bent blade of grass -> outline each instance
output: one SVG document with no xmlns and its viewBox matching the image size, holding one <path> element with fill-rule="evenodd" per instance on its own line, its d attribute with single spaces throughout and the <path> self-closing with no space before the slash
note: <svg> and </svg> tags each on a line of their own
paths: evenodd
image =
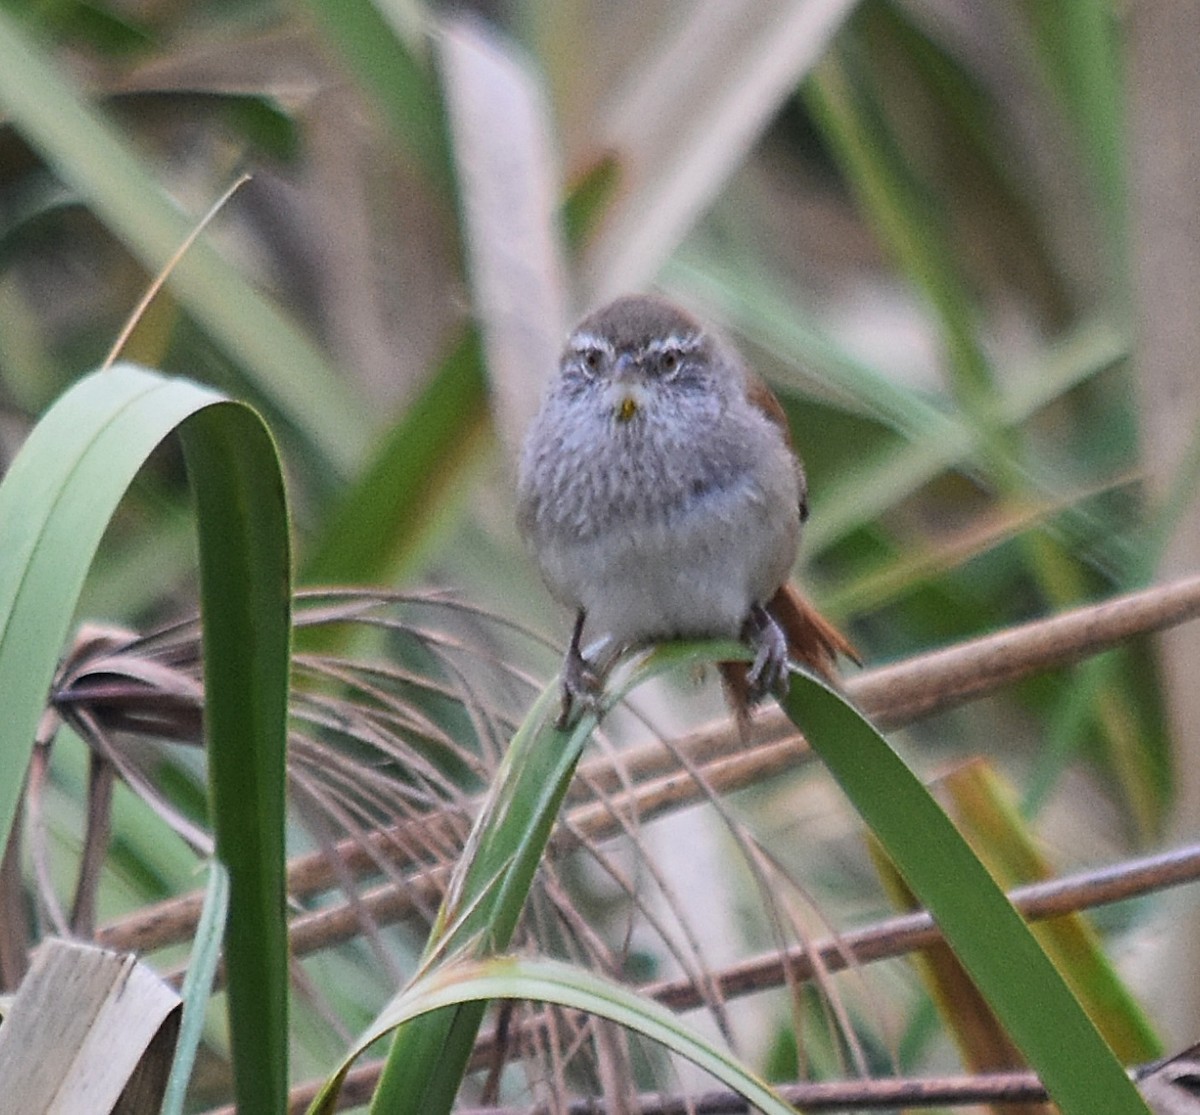
<svg viewBox="0 0 1200 1115">
<path fill-rule="evenodd" d="M 507 948 L 582 749 L 596 723 L 595 714 L 586 714 L 570 731 L 561 731 L 555 725 L 559 695 L 554 683 L 541 696 L 511 742 L 474 825 L 426 945 L 422 966 L 436 963 L 436 957 L 477 956 Z M 430 1115 L 451 1110 L 487 1003 L 481 1000 L 424 1015 L 398 1030 L 371 1109 L 395 1115 Z"/>
<path fill-rule="evenodd" d="M 1024 922 L 933 797 L 871 724 L 841 696 L 808 675 L 796 674 L 784 704 L 785 712 L 809 740 L 917 897 L 938 922 L 947 941 L 1019 1049 L 1039 1075 L 1064 1115 L 1147 1115 L 1147 1108 L 1130 1080 Z"/>
<path fill-rule="evenodd" d="M 550 1003 L 605 1018 L 665 1046 L 708 1072 L 767 1115 L 794 1115 L 796 1109 L 776 1095 L 770 1087 L 710 1040 L 695 1033 L 667 1009 L 609 979 L 554 959 L 499 956 L 481 960 L 461 960 L 444 966 L 411 985 L 390 1004 L 314 1100 L 308 1115 L 326 1115 L 334 1110 L 338 1088 L 353 1059 L 372 1042 L 399 1026 L 408 1025 L 432 1012 L 500 999 L 513 999 Z"/>
<path fill-rule="evenodd" d="M 1031 931 L 1062 973 L 1117 1056 L 1129 1064 L 1152 1061 L 1166 1052 L 1150 1021 L 1105 952 L 1097 932 L 1081 911 L 1036 925 Z M 1038 840 L 1017 806 L 1015 791 L 991 764 L 979 758 L 950 772 L 943 783 L 959 827 L 1005 890 L 1054 877 L 1054 870 L 1039 848 Z"/>
<path fill-rule="evenodd" d="M 422 960 L 422 973 L 436 970 L 438 963 L 474 957 L 507 949 L 583 747 L 598 721 L 595 713 L 587 712 L 566 732 L 555 725 L 560 700 L 557 680 L 544 691 L 513 738 L 478 815 L 430 935 Z M 487 1002 L 480 1000 L 423 1015 L 398 1029 L 371 1110 L 395 1115 L 431 1115 L 449 1111 L 460 1086 Z M 668 670 L 707 659 L 712 644 L 672 644 L 630 663 L 610 685 L 607 701 L 618 701 L 630 688 Z M 736 644 L 726 644 L 726 656 L 744 653 Z"/>
<path fill-rule="evenodd" d="M 229 996 L 238 1098 L 244 1109 L 271 1113 L 285 1110 L 287 1074 L 287 948 L 283 883 L 283 789 L 290 612 L 287 512 L 278 458 L 266 428 L 252 410 L 199 385 L 124 364 L 86 377 L 69 390 L 36 426 L 0 487 L 0 831 L 10 832 L 39 721 L 88 567 L 120 499 L 148 455 L 174 430 L 182 434 L 192 486 L 197 495 L 206 681 L 206 727 L 218 855 L 230 871 Z"/>
<path fill-rule="evenodd" d="M 205 699 L 205 724 L 210 806 L 217 856 L 229 869 L 231 894 L 224 956 L 238 1109 L 272 1115 L 286 1111 L 288 1074 L 288 945 L 286 915 L 286 753 L 291 631 L 291 574 L 288 512 L 280 464 L 274 443 L 258 415 L 245 405 L 229 404 L 198 411 L 180 430 L 199 523 Z"/>
<path fill-rule="evenodd" d="M 73 387 L 37 424 L 0 485 L 0 689 L 0 761 L 5 776 L 0 781 L 0 829 L 7 833 L 12 823 L 32 743 L 83 580 L 113 509 L 151 449 L 198 406 L 216 402 L 220 396 L 191 384 L 164 397 L 157 390 L 163 382 L 148 374 L 121 369 L 110 377 L 92 376 Z"/>
<path fill-rule="evenodd" d="M 1128 1065 L 1161 1057 L 1162 1047 L 1144 1013 L 1123 984 L 1086 917 L 1080 912 L 1035 923 L 1031 929 L 1118 1057 Z M 1050 879 L 1053 872 L 1016 807 L 1010 788 L 987 760 L 975 759 L 955 768 L 939 780 L 935 791 L 982 862 L 1006 890 Z M 943 942 L 921 950 L 913 960 L 949 1033 L 953 1035 L 966 1066 L 973 1072 L 990 1072 L 1022 1067 L 1023 1060 L 955 956 Z M 886 890 L 898 909 L 912 911 L 919 905 L 897 871 L 873 841 L 873 858 Z"/>
</svg>

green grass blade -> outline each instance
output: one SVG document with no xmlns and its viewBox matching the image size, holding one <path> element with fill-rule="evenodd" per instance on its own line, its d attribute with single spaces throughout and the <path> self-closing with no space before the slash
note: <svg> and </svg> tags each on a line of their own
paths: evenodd
<svg viewBox="0 0 1200 1115">
<path fill-rule="evenodd" d="M 92 210 L 154 274 L 170 260 L 194 224 L 170 199 L 113 126 L 64 80 L 58 68 L 31 40 L 4 9 L 0 9 L 0 110 L 64 181 L 84 197 Z M 179 300 L 247 375 L 250 387 L 309 441 L 325 466 L 347 476 L 358 463 L 370 424 L 334 369 L 306 336 L 232 267 L 201 236 L 175 268 L 168 282 Z"/>
<path fill-rule="evenodd" d="M 309 1108 L 309 1115 L 326 1115 L 334 1110 L 337 1089 L 351 1061 L 369 1044 L 397 1026 L 410 1024 L 426 1014 L 496 999 L 518 999 L 552 1003 L 607 1019 L 650 1038 L 697 1064 L 767 1115 L 794 1115 L 795 1109 L 777 1096 L 770 1087 L 710 1040 L 694 1033 L 667 1009 L 606 978 L 556 960 L 507 956 L 449 964 L 409 987 L 386 1010 Z"/>
<path fill-rule="evenodd" d="M 1086 0 L 1067 0 L 1053 5 L 1030 5 L 1027 10 L 1034 34 L 1033 41 L 1047 77 L 1056 86 L 1074 125 L 1074 138 L 1100 208 L 1100 222 L 1107 236 L 1111 287 L 1122 303 L 1128 299 L 1129 253 L 1129 224 L 1124 106 L 1126 98 L 1121 22 L 1110 5 Z"/>
<path fill-rule="evenodd" d="M 473 332 L 453 349 L 426 387 L 395 426 L 385 436 L 364 471 L 324 521 L 301 569 L 302 584 L 356 584 L 388 581 L 414 571 L 453 493 L 463 490 L 463 475 L 478 458 L 489 427 L 486 385 L 478 336 Z M 315 631 L 305 632 L 305 646 L 314 646 Z"/>
<path fill-rule="evenodd" d="M 229 870 L 231 891 L 225 955 L 236 1095 L 239 1109 L 272 1115 L 286 1111 L 288 1075 L 288 945 L 286 919 L 285 836 L 286 749 L 291 619 L 289 526 L 281 468 L 274 444 L 260 418 L 246 406 L 232 405 L 199 411 L 181 430 L 199 521 L 205 693 L 205 729 L 208 758 L 210 804 L 217 856 Z"/>
<path fill-rule="evenodd" d="M 183 1115 L 184 1102 L 196 1055 L 203 1033 L 207 1006 L 219 962 L 228 909 L 229 884 L 227 871 L 219 861 L 213 860 L 208 865 L 209 876 L 201 914 L 194 938 L 191 957 L 181 991 L 183 1002 L 183 1017 L 170 1076 L 164 1096 L 161 1115 Z"/>
<path fill-rule="evenodd" d="M 567 733 L 554 727 L 559 705 L 559 683 L 553 682 L 540 697 L 513 738 L 486 797 L 427 943 L 422 966 L 429 970 L 447 958 L 458 960 L 507 949 L 578 759 L 597 721 L 589 712 Z M 389 1115 L 433 1115 L 451 1110 L 487 1003 L 480 1000 L 424 1015 L 399 1029 L 371 1109 Z M 704 659 L 712 645 L 683 644 L 660 648 L 653 655 L 637 660 L 610 689 L 610 700 L 618 701 L 629 688 L 667 670 Z"/>
<path fill-rule="evenodd" d="M 425 949 L 426 964 L 438 956 L 478 955 L 506 950 L 582 749 L 596 721 L 590 713 L 570 732 L 559 731 L 554 724 L 559 700 L 557 686 L 552 684 L 542 695 L 511 742 L 476 822 Z M 472 1001 L 418 1018 L 398 1031 L 371 1109 L 391 1115 L 430 1115 L 449 1111 L 457 1094 L 487 1001 Z"/>
<path fill-rule="evenodd" d="M 427 55 L 420 18 L 414 18 L 408 28 L 398 26 L 396 14 L 402 5 L 365 0 L 305 0 L 304 4 L 328 42 L 335 48 L 360 90 L 377 106 L 395 136 L 421 167 L 429 181 L 442 197 L 452 203 L 454 186 L 443 106 Z"/>
<path fill-rule="evenodd" d="M 231 872 L 231 904 L 227 965 L 239 1101 L 244 1109 L 268 1113 L 285 1110 L 287 1073 L 287 953 L 283 901 L 283 782 L 290 604 L 287 516 L 278 457 L 262 422 L 252 411 L 192 382 L 169 380 L 129 364 L 82 379 L 55 404 L 33 431 L 0 487 L 0 822 L 5 834 L 11 829 L 38 723 L 88 567 L 116 506 L 143 462 L 166 436 L 181 430 L 198 505 L 208 706 L 207 724 L 218 853 Z"/>
<path fill-rule="evenodd" d="M 856 54 L 847 49 L 832 52 L 815 68 L 805 88 L 807 102 L 885 245 L 934 310 L 949 360 L 948 372 L 961 406 L 987 429 L 988 405 L 994 390 L 992 371 L 976 336 L 974 309 L 951 252 L 947 232 L 935 200 L 921 189 L 892 137 Z"/>
<path fill-rule="evenodd" d="M 720 318 L 783 360 L 804 370 L 824 388 L 833 391 L 851 411 L 862 411 L 903 436 L 906 443 L 871 456 L 827 479 L 813 492 L 813 514 L 805 532 L 805 553 L 815 555 L 843 540 L 847 534 L 874 521 L 942 473 L 955 468 L 992 470 L 983 433 L 960 413 L 943 409 L 918 391 L 900 385 L 841 350 L 793 301 L 780 294 L 781 279 L 745 266 L 734 268 L 716 252 L 691 249 L 667 269 L 669 282 L 718 310 Z M 1093 318 L 1059 339 L 1032 367 L 1015 369 L 1005 375 L 1005 392 L 994 400 L 995 417 L 1005 430 L 1015 430 L 1039 410 L 1129 356 L 1128 340 L 1107 321 Z M 1058 486 L 1052 479 L 1036 476 L 1017 459 L 1008 457 L 1004 466 L 1031 490 L 1055 494 Z M 1066 509 L 1068 523 L 1077 514 Z"/>
<path fill-rule="evenodd" d="M 1040 1076 L 1063 1115 L 1148 1115 L 1137 1090 L 1012 905 L 926 789 L 873 727 L 842 697 L 807 675 L 796 675 L 783 708 L 804 734 L 879 840 L 916 897 L 935 917 L 946 939 L 1021 1052 Z"/>
<path fill-rule="evenodd" d="M 1031 931 L 1062 973 L 1118 1057 L 1130 1064 L 1152 1061 L 1166 1052 L 1148 1017 L 1124 983 L 1106 953 L 1092 924 L 1082 912 L 1038 923 Z M 1054 873 L 1026 819 L 1022 817 L 1012 788 L 990 763 L 980 760 L 956 768 L 941 782 L 944 792 L 952 802 L 955 821 L 1000 885 L 1009 890 L 1027 883 L 1051 878 Z"/>
<path fill-rule="evenodd" d="M 115 507 L 140 466 L 158 443 L 196 409 L 218 402 L 221 397 L 192 383 L 174 382 L 167 387 L 158 376 L 122 366 L 108 375 L 87 377 L 63 396 L 35 427 L 0 485 L 0 773 L 0 832 L 11 829 L 35 733 L 88 567 Z"/>
</svg>

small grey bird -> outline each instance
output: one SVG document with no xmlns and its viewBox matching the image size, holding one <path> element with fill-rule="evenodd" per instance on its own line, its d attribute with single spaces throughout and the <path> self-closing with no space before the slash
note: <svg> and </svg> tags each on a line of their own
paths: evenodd
<svg viewBox="0 0 1200 1115">
<path fill-rule="evenodd" d="M 769 389 L 748 371 L 736 353 L 690 314 L 658 296 L 624 296 L 585 318 L 571 334 L 556 375 L 526 436 L 518 480 L 518 525 L 551 592 L 577 615 L 564 667 L 562 724 L 568 723 L 575 705 L 594 703 L 608 665 L 625 649 L 676 638 L 738 637 L 754 648 L 754 663 L 721 663 L 721 673 L 732 707 L 744 722 L 750 707 L 769 691 L 786 689 L 788 654 L 833 680 L 838 652 L 856 658 L 852 646 L 787 583 L 807 513 L 805 475 L 791 447 L 783 410 Z M 591 637 L 606 637 L 595 663 L 582 655 L 585 625 Z"/>
</svg>

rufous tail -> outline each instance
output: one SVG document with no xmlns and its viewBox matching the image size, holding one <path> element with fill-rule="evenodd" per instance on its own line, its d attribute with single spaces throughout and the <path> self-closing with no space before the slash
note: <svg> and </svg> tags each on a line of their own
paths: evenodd
<svg viewBox="0 0 1200 1115">
<path fill-rule="evenodd" d="M 784 583 L 764 607 L 784 633 L 790 658 L 840 689 L 841 683 L 837 663 L 839 655 L 861 665 L 858 651 L 847 638 L 815 609 L 792 584 Z M 742 726 L 748 723 L 751 706 L 748 676 L 749 664 L 745 662 L 723 662 L 718 665 L 727 699 L 734 714 Z"/>
</svg>

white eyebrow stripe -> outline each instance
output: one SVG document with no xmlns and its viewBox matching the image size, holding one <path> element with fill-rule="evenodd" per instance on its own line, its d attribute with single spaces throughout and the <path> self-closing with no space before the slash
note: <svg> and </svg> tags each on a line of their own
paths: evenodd
<svg viewBox="0 0 1200 1115">
<path fill-rule="evenodd" d="M 611 356 L 615 353 L 612 344 L 605 338 L 597 334 L 585 331 L 573 333 L 569 340 L 569 346 L 574 352 L 581 353 L 592 350 L 599 350 Z"/>
<path fill-rule="evenodd" d="M 702 335 L 693 332 L 682 336 L 678 334 L 673 333 L 665 338 L 652 340 L 646 345 L 645 352 L 649 354 L 659 354 L 666 351 L 693 352 L 702 346 Z"/>
</svg>

